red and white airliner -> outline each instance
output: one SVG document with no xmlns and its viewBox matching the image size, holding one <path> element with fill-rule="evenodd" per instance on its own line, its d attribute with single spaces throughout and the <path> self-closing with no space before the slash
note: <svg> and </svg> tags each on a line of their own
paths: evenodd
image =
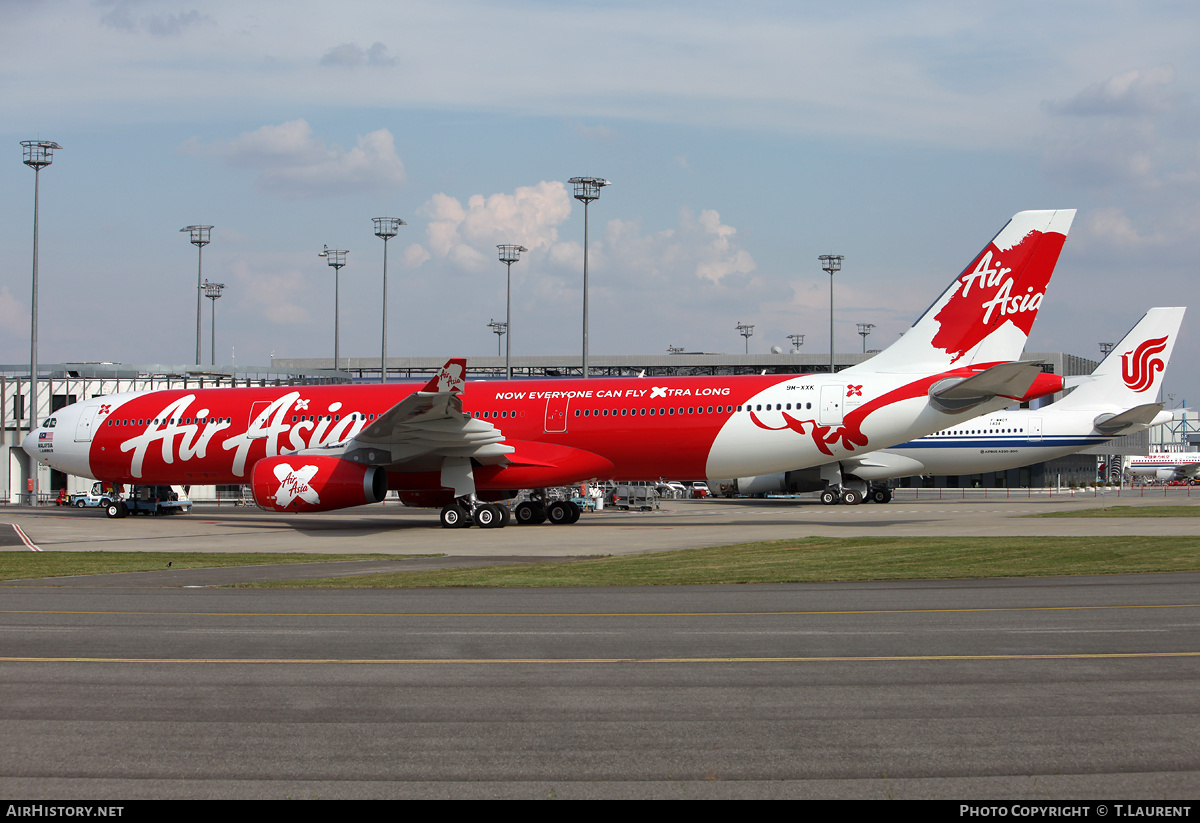
<svg viewBox="0 0 1200 823">
<path fill-rule="evenodd" d="M 1186 310 L 1182 307 L 1151 308 L 1088 377 L 1070 378 L 1074 389 L 1061 400 L 1039 409 L 1006 410 L 978 417 L 906 443 L 815 467 L 763 476 L 738 478 L 731 483 L 736 492 L 749 495 L 819 491 L 825 504 L 891 501 L 888 479 L 920 475 L 958 475 L 1000 471 L 1065 456 L 1171 420 L 1173 415 L 1156 400 Z M 1159 455 L 1171 459 L 1171 466 L 1145 458 L 1131 458 L 1129 471 L 1169 479 L 1185 472 L 1177 465 L 1187 454 Z M 1194 475 L 1200 463 L 1192 463 Z M 1200 462 L 1200 453 L 1190 457 Z"/>
<path fill-rule="evenodd" d="M 493 381 L 465 383 L 465 360 L 451 360 L 427 386 L 400 384 L 156 391 L 91 398 L 58 411 L 22 443 L 27 453 L 63 472 L 121 484 L 250 484 L 261 508 L 287 512 L 324 511 L 380 501 L 391 488 L 409 505 L 442 506 L 442 526 L 504 526 L 509 509 L 489 503 L 531 488 L 533 498 L 516 508 L 518 523 L 572 523 L 580 513 L 569 501 L 547 502 L 544 489 L 597 478 L 656 479 L 666 476 L 721 478 L 765 474 L 834 461 L 917 438 L 987 412 L 1062 389 L 1062 378 L 1042 373 L 1038 363 L 1018 361 L 1074 216 L 1074 209 L 1017 213 L 900 340 L 870 361 L 835 374 Z M 112 503 L 108 515 L 123 516 L 121 503 Z"/>
</svg>

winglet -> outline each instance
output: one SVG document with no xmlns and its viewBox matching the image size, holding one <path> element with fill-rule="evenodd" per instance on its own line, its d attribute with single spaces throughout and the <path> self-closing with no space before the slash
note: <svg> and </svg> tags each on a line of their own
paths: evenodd
<svg viewBox="0 0 1200 823">
<path fill-rule="evenodd" d="M 465 385 L 466 363 L 465 358 L 454 358 L 447 361 L 441 369 L 425 386 L 421 391 L 429 393 L 444 393 L 461 394 Z"/>
</svg>

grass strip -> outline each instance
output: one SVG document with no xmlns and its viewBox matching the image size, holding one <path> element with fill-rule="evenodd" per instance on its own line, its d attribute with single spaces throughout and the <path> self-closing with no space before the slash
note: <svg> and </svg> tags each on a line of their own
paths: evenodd
<svg viewBox="0 0 1200 823">
<path fill-rule="evenodd" d="M 1200 517 L 1200 506 L 1188 505 L 1171 505 L 1169 506 L 1112 506 L 1071 511 L 1058 511 L 1028 515 L 1024 517 L 1039 518 L 1105 517 L 1129 518 L 1134 517 Z"/>
<path fill-rule="evenodd" d="M 950 579 L 1159 572 L 1200 570 L 1200 537 L 1100 536 L 1096 537 L 914 538 L 865 537 L 841 538 L 815 537 L 553 563 L 403 572 L 350 577 L 249 584 L 255 587 L 289 588 L 540 587 L 685 585 L 922 579 Z"/>
<path fill-rule="evenodd" d="M 34 579 L 52 577 L 166 570 L 169 563 L 172 570 L 186 569 L 365 560 L 398 560 L 408 557 L 429 555 L 347 554 L 161 552 L 58 552 L 0 551 L 0 580 Z"/>
</svg>

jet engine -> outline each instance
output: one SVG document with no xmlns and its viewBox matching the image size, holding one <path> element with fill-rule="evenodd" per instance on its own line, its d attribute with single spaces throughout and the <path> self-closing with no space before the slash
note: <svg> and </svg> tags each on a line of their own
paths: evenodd
<svg viewBox="0 0 1200 823">
<path fill-rule="evenodd" d="M 255 463 L 250 479 L 256 504 L 263 509 L 284 512 L 319 512 L 379 502 L 385 498 L 388 488 L 386 472 L 378 466 L 362 465 L 336 457 L 295 455 L 266 458 Z"/>
</svg>

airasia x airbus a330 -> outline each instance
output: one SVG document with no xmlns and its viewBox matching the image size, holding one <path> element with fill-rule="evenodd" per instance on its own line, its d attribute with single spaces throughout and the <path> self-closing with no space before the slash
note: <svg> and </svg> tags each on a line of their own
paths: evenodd
<svg viewBox="0 0 1200 823">
<path fill-rule="evenodd" d="M 1061 390 L 1062 378 L 1042 373 L 1038 363 L 1018 361 L 1075 213 L 1072 209 L 1017 213 L 899 341 L 869 361 L 835 374 L 490 381 L 465 383 L 465 360 L 451 360 L 430 383 L 133 392 L 89 399 L 57 411 L 22 443 L 27 453 L 63 472 L 123 484 L 251 484 L 257 505 L 274 511 L 313 512 L 379 502 L 391 488 L 409 505 L 442 506 L 442 526 L 504 526 L 509 509 L 486 502 L 507 499 L 520 489 L 533 489 L 532 499 L 516 508 L 518 522 L 572 523 L 580 515 L 573 503 L 546 501 L 543 489 L 593 479 L 723 478 L 764 474 L 818 465 L 902 443 L 1011 404 Z M 110 517 L 124 514 L 122 503 L 111 504 Z"/>
</svg>

